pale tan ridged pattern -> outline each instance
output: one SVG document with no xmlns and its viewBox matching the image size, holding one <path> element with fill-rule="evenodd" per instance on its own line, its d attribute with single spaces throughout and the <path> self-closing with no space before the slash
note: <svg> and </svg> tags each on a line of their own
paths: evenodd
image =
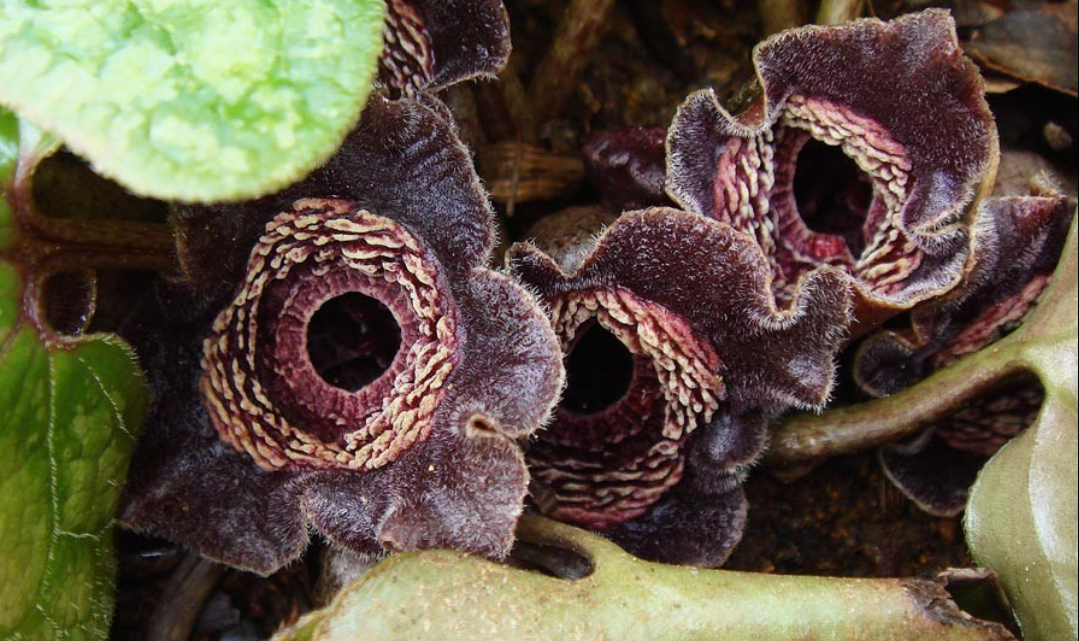
<svg viewBox="0 0 1079 641">
<path fill-rule="evenodd" d="M 907 197 L 912 165 L 906 149 L 878 124 L 838 104 L 821 99 L 792 95 L 783 108 L 782 121 L 785 126 L 805 130 L 815 139 L 830 145 L 838 145 L 873 181 L 875 195 L 884 207 L 882 219 L 868 221 L 873 227 L 867 246 L 853 267 L 854 271 L 873 291 L 887 293 L 902 286 L 907 277 L 919 266 L 921 252 L 902 230 L 899 217 Z"/>
<path fill-rule="evenodd" d="M 571 457 L 574 434 L 559 435 L 548 432 L 542 437 L 558 448 L 559 455 L 549 459 L 540 458 L 530 461 L 533 475 L 552 490 L 547 511 L 564 515 L 578 510 L 589 515 L 588 522 L 613 524 L 631 519 L 643 513 L 681 479 L 684 465 L 683 446 L 686 438 L 700 423 L 709 421 L 725 395 L 723 380 L 718 372 L 719 360 L 710 346 L 696 338 L 684 322 L 660 306 L 638 298 L 625 289 L 597 289 L 572 292 L 552 300 L 551 317 L 564 349 L 572 344 L 579 329 L 593 318 L 622 342 L 634 356 L 647 358 L 653 366 L 663 394 L 663 415 L 662 432 L 648 450 L 617 469 L 606 468 L 601 458 L 582 460 Z M 641 430 L 644 425 L 620 424 L 621 433 L 611 432 L 604 444 L 613 446 Z"/>
<path fill-rule="evenodd" d="M 435 62 L 432 43 L 423 16 L 409 3 L 404 0 L 387 0 L 386 24 L 383 33 L 383 53 L 381 58 L 380 81 L 408 96 L 414 96 L 429 85 L 434 75 Z"/>
<path fill-rule="evenodd" d="M 214 424 L 223 439 L 237 449 L 250 455 L 262 468 L 276 469 L 291 465 L 324 468 L 375 469 L 392 461 L 415 443 L 426 438 L 445 383 L 456 362 L 455 322 L 452 311 L 438 289 L 439 270 L 409 231 L 389 219 L 364 211 L 352 211 L 344 201 L 299 200 L 292 211 L 275 216 L 252 252 L 243 285 L 231 305 L 220 313 L 204 346 L 202 392 Z M 349 426 L 328 411 L 327 419 L 334 420 L 346 430 L 340 442 L 325 442 L 288 421 L 256 373 L 259 298 L 272 282 L 288 278 L 292 268 L 313 260 L 315 278 L 333 269 L 352 269 L 403 290 L 416 320 L 417 337 L 410 345 L 401 345 L 404 360 L 393 379 L 389 392 L 368 407 L 361 425 Z"/>
<path fill-rule="evenodd" d="M 712 188 L 715 193 L 715 202 L 720 205 L 714 217 L 739 230 L 752 230 L 752 235 L 766 256 L 771 257 L 776 253 L 776 227 L 775 213 L 770 211 L 769 195 L 774 183 L 775 175 L 773 135 L 771 130 L 766 129 L 755 137 L 729 137 L 724 153 L 718 158 Z"/>
</svg>

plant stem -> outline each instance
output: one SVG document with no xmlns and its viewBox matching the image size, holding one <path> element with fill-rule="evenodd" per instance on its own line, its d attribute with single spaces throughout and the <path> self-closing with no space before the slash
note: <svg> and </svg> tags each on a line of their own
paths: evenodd
<svg viewBox="0 0 1079 641">
<path fill-rule="evenodd" d="M 971 400 L 1014 376 L 1025 375 L 1026 366 L 1016 353 L 1002 343 L 991 347 L 935 373 L 923 381 L 890 396 L 817 414 L 798 414 L 780 424 L 773 432 L 771 446 L 765 458 L 767 464 L 775 466 L 791 465 L 864 450 L 918 434 L 960 409 Z"/>
<path fill-rule="evenodd" d="M 554 39 L 539 66 L 530 88 L 530 94 L 537 127 L 541 128 L 550 120 L 558 115 L 564 104 L 576 88 L 607 23 L 616 0 L 571 0 L 562 18 Z"/>
<path fill-rule="evenodd" d="M 747 573 L 656 564 L 634 558 L 613 543 L 594 534 L 534 516 L 522 517 L 516 539 L 530 545 L 527 566 L 547 569 L 554 577 L 443 550 L 392 556 L 343 590 L 329 608 L 317 611 L 273 638 L 277 641 L 325 641 L 361 638 L 367 641 L 399 639 L 440 641 L 445 638 L 532 641 L 559 639 L 647 639 L 651 641 L 722 639 L 789 641 L 812 639 L 843 639 L 849 641 L 1016 641 L 1003 626 L 976 619 L 959 609 L 946 590 L 950 579 L 851 579 Z"/>
<path fill-rule="evenodd" d="M 797 415 L 778 426 L 773 432 L 771 449 L 764 459 L 766 463 L 776 466 L 810 463 L 822 458 L 864 450 L 919 433 L 955 412 L 972 400 L 984 396 L 996 387 L 1022 377 L 1036 378 L 1047 389 L 1063 385 L 1075 386 L 1074 360 L 1076 285 L 1076 236 L 1079 223 L 1073 221 L 1068 243 L 1054 276 L 1039 302 L 1020 327 L 999 341 L 935 373 L 919 383 L 887 397 L 814 415 Z M 1071 341 L 1070 353 L 1056 346 Z M 1046 354 L 1046 344 L 1054 345 Z"/>
<path fill-rule="evenodd" d="M 769 36 L 781 31 L 801 26 L 806 23 L 808 14 L 804 0 L 758 0 L 757 4 L 762 24 L 764 36 Z"/>
<path fill-rule="evenodd" d="M 174 271 L 178 269 L 171 228 L 165 223 L 153 224 L 126 221 L 65 219 L 46 217 L 36 206 L 31 191 L 32 178 L 40 158 L 32 154 L 24 154 L 19 160 L 13 183 L 5 189 L 5 196 L 14 215 L 14 240 L 0 251 L 0 260 L 12 263 L 20 273 L 22 282 L 20 319 L 28 321 L 49 345 L 62 345 L 66 339 L 52 330 L 45 317 L 44 308 L 46 284 L 52 276 L 67 272 L 110 268 L 131 270 Z"/>
<path fill-rule="evenodd" d="M 815 23 L 823 25 L 840 25 L 860 17 L 863 12 L 865 5 L 865 0 L 822 0 L 816 18 Z"/>
<path fill-rule="evenodd" d="M 192 631 L 204 604 L 210 595 L 224 571 L 224 566 L 208 560 L 195 553 L 190 553 L 172 575 L 161 596 L 152 616 L 147 637 L 148 641 L 188 641 L 191 637 Z"/>
</svg>

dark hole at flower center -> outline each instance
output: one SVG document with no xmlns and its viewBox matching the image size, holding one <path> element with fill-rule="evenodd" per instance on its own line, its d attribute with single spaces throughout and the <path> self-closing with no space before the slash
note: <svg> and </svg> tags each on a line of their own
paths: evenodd
<svg viewBox="0 0 1079 641">
<path fill-rule="evenodd" d="M 335 387 L 354 392 L 374 381 L 389 368 L 400 346 L 400 328 L 391 311 L 377 300 L 356 292 L 349 292 L 325 302 L 313 316 L 308 326 L 307 346 L 312 365 L 325 382 Z"/>
<path fill-rule="evenodd" d="M 627 347 L 611 333 L 596 323 L 586 329 L 572 349 L 566 362 L 567 386 L 561 405 L 566 410 L 581 414 L 597 413 L 613 405 L 627 393 L 633 378 L 634 359 Z"/>
<path fill-rule="evenodd" d="M 865 243 L 862 231 L 872 197 L 872 184 L 870 179 L 840 147 L 809 139 L 798 154 L 793 183 L 793 191 L 800 215 L 808 228 L 816 232 L 835 235 L 844 238 L 853 255 L 858 256 L 864 248 Z"/>
</svg>

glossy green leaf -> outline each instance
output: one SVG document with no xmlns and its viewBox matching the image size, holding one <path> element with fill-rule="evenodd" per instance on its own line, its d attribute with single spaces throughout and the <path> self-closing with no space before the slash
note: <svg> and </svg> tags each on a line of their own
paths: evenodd
<svg viewBox="0 0 1079 641">
<path fill-rule="evenodd" d="M 971 492 L 965 522 L 969 545 L 977 561 L 997 571 L 1013 605 L 1027 641 L 1055 641 L 1077 638 L 1079 572 L 1077 523 L 1079 519 L 1079 496 L 1076 489 L 1079 478 L 1079 415 L 1077 411 L 1077 338 L 1079 331 L 1076 228 L 1074 224 L 1063 259 L 1038 308 L 1021 328 L 992 349 L 991 358 L 1007 358 L 1037 375 L 1046 389 L 1046 399 L 1035 424 L 1001 450 L 984 468 Z"/>
<path fill-rule="evenodd" d="M 0 271 L 0 578 L 0 640 L 27 641 L 58 639 L 105 639 L 111 617 L 115 563 L 112 546 L 113 516 L 139 428 L 149 400 L 149 390 L 128 346 L 113 336 L 97 335 L 49 346 L 22 312 L 24 277 L 16 252 L 22 239 L 8 202 L 18 149 L 18 127 L 11 115 L 0 109 L 0 183 L 5 197 L 0 205 Z"/>
<path fill-rule="evenodd" d="M 207 201 L 256 197 L 295 181 L 325 160 L 337 147 L 356 120 L 368 94 L 379 58 L 384 4 L 379 0 L 131 0 L 88 0 L 44 3 L 28 0 L 10 0 L 0 6 L 0 100 L 29 121 L 56 133 L 71 148 L 91 160 L 98 172 L 116 179 L 136 193 L 167 199 Z"/>
<path fill-rule="evenodd" d="M 532 551 L 525 557 L 546 569 L 549 575 L 447 551 L 431 551 L 393 556 L 342 590 L 328 608 L 315 612 L 275 637 L 275 641 L 352 641 L 476 639 L 491 641 L 535 641 L 608 639 L 654 641 L 787 641 L 816 639 L 891 641 L 932 639 L 940 641 L 1013 639 L 1002 626 L 973 619 L 958 610 L 939 581 L 795 577 L 691 568 L 650 563 L 631 556 L 612 543 L 585 531 L 537 517 L 524 517 L 517 538 Z"/>
</svg>

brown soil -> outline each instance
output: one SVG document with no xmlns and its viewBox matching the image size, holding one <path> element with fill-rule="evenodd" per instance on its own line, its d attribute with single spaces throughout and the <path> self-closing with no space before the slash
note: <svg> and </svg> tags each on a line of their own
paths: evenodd
<svg viewBox="0 0 1079 641">
<path fill-rule="evenodd" d="M 756 472 L 745 487 L 750 506 L 749 523 L 741 543 L 735 550 L 726 567 L 732 569 L 793 574 L 871 577 L 917 576 L 932 574 L 945 568 L 967 566 L 971 562 L 963 539 L 961 518 L 937 518 L 922 512 L 894 488 L 882 473 L 873 454 L 833 459 L 797 480 L 784 482 L 763 469 Z"/>
</svg>

